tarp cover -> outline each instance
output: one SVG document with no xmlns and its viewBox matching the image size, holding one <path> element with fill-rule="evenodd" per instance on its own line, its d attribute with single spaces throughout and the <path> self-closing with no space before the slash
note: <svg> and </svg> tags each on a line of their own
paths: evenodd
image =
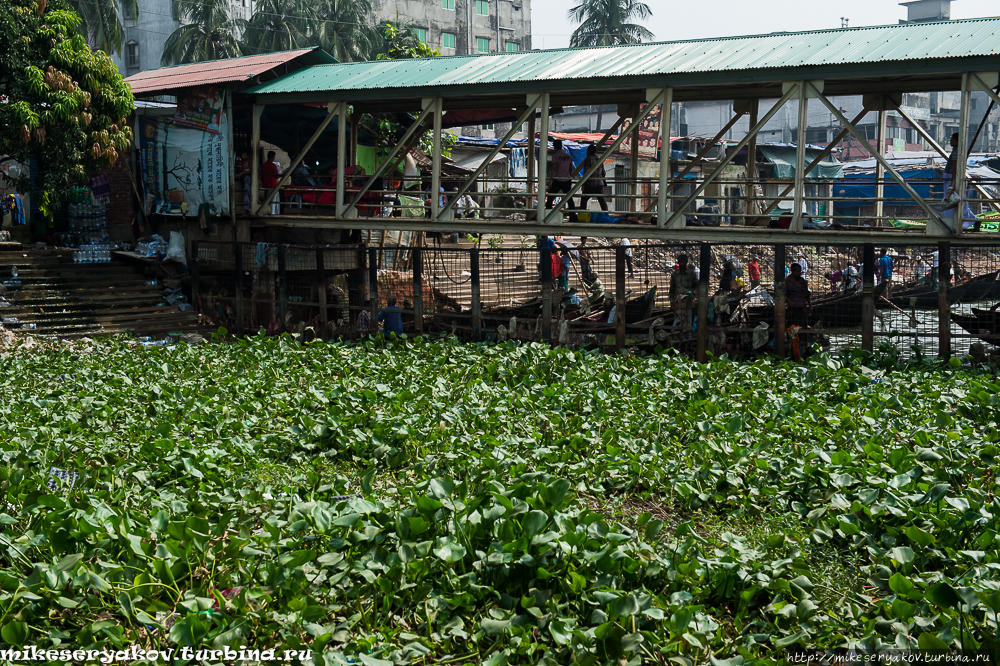
<svg viewBox="0 0 1000 666">
<path fill-rule="evenodd" d="M 795 175 L 796 153 L 796 148 L 782 148 L 770 146 L 759 146 L 760 153 L 772 164 L 772 177 L 779 179 L 794 179 Z M 807 178 L 834 179 L 843 177 L 843 164 L 831 157 L 827 157 L 808 173 Z M 807 165 L 815 159 L 821 151 L 816 149 L 806 148 L 806 161 Z"/>
</svg>

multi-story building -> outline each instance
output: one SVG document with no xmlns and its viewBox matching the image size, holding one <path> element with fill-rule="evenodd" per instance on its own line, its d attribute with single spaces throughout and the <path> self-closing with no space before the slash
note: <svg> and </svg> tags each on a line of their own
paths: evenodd
<svg viewBox="0 0 1000 666">
<path fill-rule="evenodd" d="M 444 55 L 455 55 L 522 51 L 531 49 L 531 0 L 374 0 L 373 4 L 376 17 L 391 19 L 395 17 L 412 25 L 425 43 L 439 50 Z"/>
</svg>

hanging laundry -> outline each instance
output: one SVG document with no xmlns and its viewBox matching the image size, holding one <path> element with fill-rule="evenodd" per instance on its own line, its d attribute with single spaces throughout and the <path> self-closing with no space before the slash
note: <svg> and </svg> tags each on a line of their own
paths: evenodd
<svg viewBox="0 0 1000 666">
<path fill-rule="evenodd" d="M 3 216 L 10 212 L 12 219 L 13 226 L 25 225 L 27 223 L 24 211 L 24 206 L 20 194 L 9 194 L 3 201 Z"/>
</svg>

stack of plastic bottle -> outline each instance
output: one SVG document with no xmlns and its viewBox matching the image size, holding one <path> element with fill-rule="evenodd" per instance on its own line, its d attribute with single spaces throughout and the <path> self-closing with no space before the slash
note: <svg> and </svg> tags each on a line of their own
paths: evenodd
<svg viewBox="0 0 1000 666">
<path fill-rule="evenodd" d="M 107 230 L 107 212 L 103 206 L 94 206 L 89 187 L 75 187 L 72 193 L 68 212 L 70 231 L 74 247 L 74 263 L 96 263 L 111 262 L 111 245 Z"/>
<path fill-rule="evenodd" d="M 147 257 L 154 257 L 158 255 L 166 253 L 168 246 L 165 240 L 158 235 L 153 235 L 150 241 L 142 241 L 136 244 L 136 252 L 141 255 Z"/>
</svg>

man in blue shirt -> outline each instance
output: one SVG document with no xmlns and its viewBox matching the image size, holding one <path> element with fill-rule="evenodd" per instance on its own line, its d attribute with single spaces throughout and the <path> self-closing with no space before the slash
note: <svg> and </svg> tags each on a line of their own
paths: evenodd
<svg viewBox="0 0 1000 666">
<path fill-rule="evenodd" d="M 882 280 L 885 285 L 884 290 L 884 296 L 891 299 L 892 275 L 894 264 L 892 257 L 888 255 L 888 249 L 884 247 L 882 254 L 877 263 Z"/>
<path fill-rule="evenodd" d="M 383 325 L 383 333 L 386 337 L 392 333 L 400 337 L 403 333 L 403 328 L 401 316 L 401 310 L 396 306 L 397 300 L 395 297 L 389 297 L 386 308 L 378 315 L 378 322 Z"/>
</svg>

